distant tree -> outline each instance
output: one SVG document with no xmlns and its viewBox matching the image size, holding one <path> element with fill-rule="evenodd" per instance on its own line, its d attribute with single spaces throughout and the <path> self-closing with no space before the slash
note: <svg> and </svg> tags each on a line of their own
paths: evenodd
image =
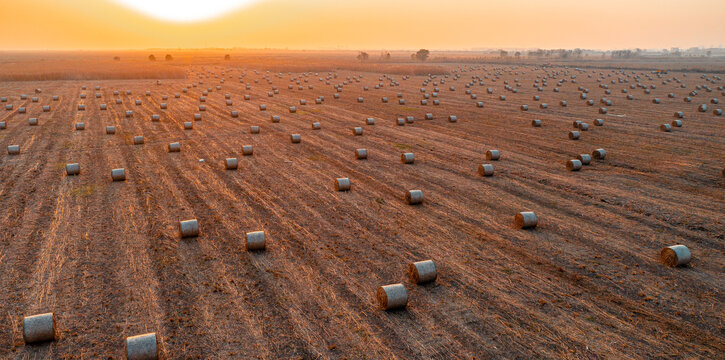
<svg viewBox="0 0 725 360">
<path fill-rule="evenodd" d="M 500 57 L 504 58 L 508 56 L 508 52 L 502 49 L 499 50 Z"/>
<path fill-rule="evenodd" d="M 516 51 L 514 55 L 517 58 L 515 59 L 519 59 L 521 57 L 521 53 L 520 51 Z"/>
<path fill-rule="evenodd" d="M 583 50 L 579 48 L 575 48 L 577 49 L 574 49 L 573 53 L 577 58 L 581 58 L 583 53 Z"/>
<path fill-rule="evenodd" d="M 414 59 L 416 59 L 422 62 L 425 62 L 429 56 L 430 52 L 429 50 L 425 49 L 421 49 L 412 55 L 410 56 Z"/>
<path fill-rule="evenodd" d="M 120 61 L 120 57 L 118 56 L 114 56 L 113 59 L 115 61 Z"/>
<path fill-rule="evenodd" d="M 148 56 L 149 61 L 156 61 L 156 59 L 155 55 L 152 54 Z"/>
<path fill-rule="evenodd" d="M 361 51 L 357 56 L 357 59 L 362 62 L 368 60 L 369 58 L 369 54 Z"/>
<path fill-rule="evenodd" d="M 711 50 L 707 50 L 706 55 L 707 57 L 711 57 L 712 56 L 712 52 Z"/>
<path fill-rule="evenodd" d="M 172 61 L 173 59 L 172 55 L 168 54 L 166 54 L 165 57 L 165 61 Z"/>
<path fill-rule="evenodd" d="M 388 61 L 391 59 L 391 55 L 388 51 L 385 55 L 385 60 L 389 60 Z"/>
<path fill-rule="evenodd" d="M 229 54 L 227 54 L 224 56 L 224 60 L 229 61 L 231 58 Z"/>
</svg>

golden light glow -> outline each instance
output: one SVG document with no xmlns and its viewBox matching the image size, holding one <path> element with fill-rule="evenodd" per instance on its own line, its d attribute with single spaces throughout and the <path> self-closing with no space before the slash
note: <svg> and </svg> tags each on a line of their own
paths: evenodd
<svg viewBox="0 0 725 360">
<path fill-rule="evenodd" d="M 200 1 L 166 0 L 113 0 L 116 2 L 154 18 L 168 21 L 189 22 L 212 19 L 249 5 L 255 1 L 251 0 L 208 0 Z"/>
<path fill-rule="evenodd" d="M 725 12 L 725 0 L 694 0 L 684 3 L 678 0 L 612 0 L 605 2 L 592 2 L 575 0 L 509 0 L 505 1 L 461 0 L 306 0 L 260 0 L 232 10 L 221 7 L 203 16 L 218 16 L 205 21 L 177 22 L 158 20 L 171 14 L 171 8 L 182 8 L 179 4 L 167 5 L 165 10 L 152 17 L 111 0 L 26 0 L 22 1 L 3 1 L 0 22 L 1 49 L 115 49 L 223 47 L 313 49 L 414 49 L 422 47 L 432 49 L 517 48 L 650 48 L 704 46 L 719 46 L 724 42 L 725 26 L 722 16 Z M 191 19 L 186 7 L 183 14 L 174 12 L 176 20 Z M 198 2 L 204 5 L 211 2 L 207 0 Z"/>
</svg>

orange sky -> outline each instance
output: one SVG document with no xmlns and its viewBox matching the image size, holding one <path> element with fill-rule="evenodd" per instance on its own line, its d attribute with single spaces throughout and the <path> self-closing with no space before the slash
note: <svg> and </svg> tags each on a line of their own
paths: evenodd
<svg viewBox="0 0 725 360">
<path fill-rule="evenodd" d="M 0 0 L 0 49 L 116 49 L 225 47 L 315 49 L 404 49 L 539 48 L 587 48 L 591 49 L 688 47 L 695 46 L 719 46 L 725 44 L 725 0 L 612 0 L 604 2 L 565 0 L 502 0 L 498 1 L 470 0 L 261 0 L 256 4 L 211 20 L 194 23 L 177 23 L 158 20 L 107 0 Z"/>
</svg>

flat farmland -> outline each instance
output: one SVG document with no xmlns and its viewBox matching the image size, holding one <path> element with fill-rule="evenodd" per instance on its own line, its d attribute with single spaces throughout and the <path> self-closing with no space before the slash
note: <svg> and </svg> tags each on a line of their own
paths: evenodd
<svg viewBox="0 0 725 360">
<path fill-rule="evenodd" d="M 428 76 L 342 70 L 282 73 L 222 63 L 183 66 L 184 79 L 20 81 L 0 83 L 0 123 L 0 150 L 0 357 L 14 359 L 122 359 L 126 337 L 155 331 L 163 359 L 301 359 L 664 358 L 719 358 L 725 351 L 725 238 L 725 119 L 712 111 L 723 108 L 723 80 L 716 74 L 668 72 L 488 64 L 445 64 L 442 73 Z M 23 316 L 55 312 L 57 341 L 38 345 L 23 344 Z M 375 298 L 378 286 L 403 282 L 409 296 L 406 309 L 382 311 Z M 660 249 L 677 243 L 689 247 L 693 260 L 685 267 L 669 268 L 660 262 Z M 427 285 L 414 285 L 406 274 L 410 262 L 433 259 L 438 279 Z M 602 148 L 607 154 L 576 171 L 567 171 L 566 161 Z M 245 232 L 266 231 L 266 250 L 246 251 Z M 514 216 L 523 210 L 537 213 L 538 227 L 525 230 L 514 227 Z M 198 219 L 198 237 L 180 238 L 178 221 Z M 404 194 L 411 189 L 422 190 L 425 198 L 421 205 L 407 205 Z M 350 178 L 351 191 L 335 192 L 336 178 Z M 113 183 L 110 170 L 124 167 L 127 180 Z M 682 126 L 660 131 L 681 110 Z M 477 167 L 493 164 L 495 175 L 482 178 Z M 80 175 L 66 176 L 65 164 L 79 163 Z M 225 170 L 225 158 L 238 158 L 238 170 Z M 414 164 L 401 163 L 401 153 L 414 153 Z M 500 150 L 500 160 L 486 160 L 487 150 Z M 572 128 L 574 120 L 589 124 L 587 132 Z M 356 160 L 355 149 L 367 149 L 367 159 Z M 167 152 L 171 142 L 180 142 L 181 152 Z M 252 156 L 243 156 L 242 145 L 253 145 Z M 8 155 L 9 145 L 19 145 L 19 155 Z M 301 134 L 301 143 L 291 143 L 290 134 Z M 580 131 L 579 140 L 570 140 L 569 131 Z M 134 145 L 134 136 L 143 136 L 144 144 Z M 414 117 L 399 127 L 396 119 Z M 106 126 L 115 126 L 115 134 L 106 134 Z"/>
</svg>

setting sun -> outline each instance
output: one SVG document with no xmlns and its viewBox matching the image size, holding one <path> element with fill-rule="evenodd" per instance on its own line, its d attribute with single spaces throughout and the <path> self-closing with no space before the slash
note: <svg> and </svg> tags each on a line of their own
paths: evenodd
<svg viewBox="0 0 725 360">
<path fill-rule="evenodd" d="M 151 17 L 167 21 L 184 22 L 189 22 L 207 20 L 223 15 L 228 12 L 240 9 L 256 1 L 254 0 L 216 0 L 194 1 L 156 0 L 112 0 Z"/>
</svg>

